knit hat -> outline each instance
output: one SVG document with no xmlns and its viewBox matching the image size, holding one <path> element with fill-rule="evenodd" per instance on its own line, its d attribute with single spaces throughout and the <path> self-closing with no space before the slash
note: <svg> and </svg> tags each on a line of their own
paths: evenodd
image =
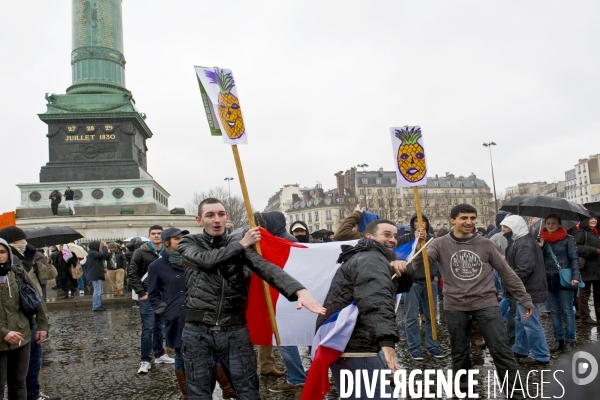
<svg viewBox="0 0 600 400">
<path fill-rule="evenodd" d="M 4 239 L 8 244 L 27 238 L 25 233 L 22 229 L 13 226 L 9 226 L 0 230 L 0 238 Z"/>
</svg>

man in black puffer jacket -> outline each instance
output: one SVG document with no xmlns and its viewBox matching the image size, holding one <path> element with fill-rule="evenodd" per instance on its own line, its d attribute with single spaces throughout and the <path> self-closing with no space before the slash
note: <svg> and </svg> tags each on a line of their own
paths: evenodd
<svg viewBox="0 0 600 400">
<path fill-rule="evenodd" d="M 219 362 L 229 375 L 232 386 L 240 399 L 260 399 L 256 357 L 246 326 L 245 311 L 247 304 L 249 271 L 253 272 L 276 289 L 290 301 L 298 300 L 298 307 L 304 306 L 312 312 L 321 313 L 326 312 L 302 285 L 280 268 L 266 261 L 250 248 L 260 240 L 259 228 L 250 229 L 239 241 L 225 233 L 225 225 L 229 217 L 222 203 L 215 198 L 207 198 L 200 203 L 196 220 L 204 229 L 203 234 L 186 236 L 179 242 L 179 250 L 183 257 L 186 280 L 186 294 L 184 302 L 186 321 L 182 336 L 182 355 L 184 360 L 188 394 L 189 398 L 211 398 L 216 379 L 216 366 Z"/>
<path fill-rule="evenodd" d="M 340 389 L 340 370 L 351 370 L 353 375 L 355 370 L 366 369 L 371 372 L 375 370 L 390 369 L 393 373 L 398 367 L 395 360 L 395 344 L 399 340 L 394 305 L 395 296 L 400 290 L 398 284 L 409 276 L 404 274 L 398 279 L 391 280 L 394 271 L 389 263 L 398 263 L 400 273 L 406 271 L 406 261 L 396 261 L 396 255 L 393 251 L 397 244 L 397 228 L 393 222 L 385 220 L 376 220 L 366 227 L 366 237 L 359 240 L 357 245 L 346 250 L 339 256 L 338 263 L 343 263 L 336 272 L 330 286 L 324 305 L 327 310 L 326 315 L 317 317 L 317 329 L 333 314 L 355 302 L 359 314 L 350 339 L 344 351 L 346 353 L 360 353 L 347 358 L 343 355 L 329 367 L 339 391 Z M 374 398 L 379 399 L 383 389 L 376 386 Z M 361 393 L 366 393 L 363 382 Z M 386 392 L 392 394 L 389 385 Z"/>
<path fill-rule="evenodd" d="M 508 246 L 506 250 L 506 260 L 509 265 L 520 278 L 534 305 L 534 311 L 530 318 L 522 318 L 526 310 L 521 303 L 517 303 L 517 314 L 515 320 L 515 342 L 512 349 L 520 364 L 547 364 L 550 359 L 550 355 L 546 340 L 545 334 L 540 322 L 540 305 L 547 300 L 547 284 L 543 252 L 529 232 L 523 217 L 516 215 L 505 217 L 502 223 L 502 230 L 508 241 Z M 509 291 L 504 291 L 507 296 L 512 297 Z M 531 350 L 531 357 L 527 356 Z"/>
</svg>

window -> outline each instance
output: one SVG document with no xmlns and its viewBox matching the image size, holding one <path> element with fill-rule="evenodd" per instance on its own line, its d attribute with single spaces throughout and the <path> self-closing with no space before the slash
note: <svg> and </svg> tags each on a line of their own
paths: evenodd
<svg viewBox="0 0 600 400">
<path fill-rule="evenodd" d="M 381 184 L 381 178 L 376 178 L 376 184 Z"/>
<path fill-rule="evenodd" d="M 349 198 L 349 202 L 352 204 L 354 204 L 356 200 L 355 198 Z"/>
<path fill-rule="evenodd" d="M 361 181 L 362 184 L 368 184 L 368 179 L 366 178 L 362 178 Z"/>
<path fill-rule="evenodd" d="M 320 225 L 318 224 L 316 224 L 315 227 L 315 231 L 319 230 L 320 229 Z"/>
<path fill-rule="evenodd" d="M 435 180 L 437 181 L 434 181 L 434 185 L 435 187 L 439 187 L 439 181 Z"/>
<path fill-rule="evenodd" d="M 378 205 L 380 208 L 384 208 L 385 206 L 384 200 L 382 199 L 378 199 Z"/>
<path fill-rule="evenodd" d="M 390 181 L 390 183 L 395 185 L 396 183 L 396 178 L 391 178 Z"/>
<path fill-rule="evenodd" d="M 466 204 L 466 199 L 463 199 L 463 204 Z"/>
<path fill-rule="evenodd" d="M 377 188 L 378 195 L 383 195 L 384 193 L 383 189 L 379 188 L 378 190 Z"/>
<path fill-rule="evenodd" d="M 345 219 L 345 214 L 344 210 L 339 210 L 339 217 L 341 220 Z"/>
<path fill-rule="evenodd" d="M 317 211 L 315 211 L 315 222 L 319 222 L 319 212 Z"/>
<path fill-rule="evenodd" d="M 326 210 L 326 220 L 332 220 L 332 214 L 331 210 Z"/>
<path fill-rule="evenodd" d="M 372 195 L 372 189 L 370 188 L 368 189 L 367 190 L 368 195 Z"/>
<path fill-rule="evenodd" d="M 326 229 L 332 231 L 332 224 L 327 224 L 326 227 Z"/>
<path fill-rule="evenodd" d="M 369 198 L 367 202 L 367 207 L 372 208 L 373 208 L 373 199 L 371 198 Z"/>
<path fill-rule="evenodd" d="M 396 200 L 396 204 L 398 207 L 402 207 L 402 202 L 400 198 L 399 198 L 397 199 Z"/>
<path fill-rule="evenodd" d="M 360 196 L 361 195 L 365 195 L 365 189 L 359 189 Z"/>
<path fill-rule="evenodd" d="M 290 215 L 290 223 L 293 223 L 294 222 L 294 218 L 293 215 Z"/>
<path fill-rule="evenodd" d="M 483 200 L 481 197 L 479 200 L 479 204 L 483 204 Z"/>
<path fill-rule="evenodd" d="M 474 197 L 472 200 L 472 204 L 476 204 L 476 200 Z"/>
<path fill-rule="evenodd" d="M 312 221 L 312 214 L 310 211 L 308 214 L 308 222 L 311 223 Z"/>
<path fill-rule="evenodd" d="M 389 208 L 393 208 L 394 206 L 394 199 L 388 199 L 388 206 Z"/>
<path fill-rule="evenodd" d="M 305 216 L 304 212 L 301 216 L 301 220 L 304 221 L 305 221 Z"/>
<path fill-rule="evenodd" d="M 390 195 L 393 195 L 393 188 L 388 188 L 387 192 L 389 196 Z"/>
<path fill-rule="evenodd" d="M 308 228 L 309 228 L 309 232 L 313 232 L 312 225 L 309 225 Z"/>
<path fill-rule="evenodd" d="M 299 219 L 299 214 L 296 214 L 295 218 L 296 216 L 296 219 L 294 220 L 298 221 Z"/>
</svg>

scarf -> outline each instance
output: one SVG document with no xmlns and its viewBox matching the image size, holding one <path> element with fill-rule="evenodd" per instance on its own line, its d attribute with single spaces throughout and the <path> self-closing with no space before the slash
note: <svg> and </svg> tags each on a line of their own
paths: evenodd
<svg viewBox="0 0 600 400">
<path fill-rule="evenodd" d="M 548 232 L 546 228 L 545 227 L 540 230 L 540 235 L 543 240 L 548 243 L 555 243 L 560 241 L 566 238 L 567 236 L 567 231 L 562 227 L 558 227 L 560 228 L 556 231 L 552 233 Z"/>
<path fill-rule="evenodd" d="M 600 234 L 599 233 L 597 228 L 595 227 L 589 227 L 589 230 L 596 235 Z"/>
<path fill-rule="evenodd" d="M 172 251 L 168 248 L 165 248 L 166 252 L 168 256 L 168 261 L 173 264 L 178 264 L 180 261 L 181 263 L 182 258 L 181 254 L 177 251 Z"/>
</svg>

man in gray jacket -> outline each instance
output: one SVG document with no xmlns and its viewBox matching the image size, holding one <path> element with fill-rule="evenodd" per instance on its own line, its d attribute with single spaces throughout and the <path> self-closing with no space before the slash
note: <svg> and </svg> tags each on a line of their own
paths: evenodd
<svg viewBox="0 0 600 400">
<path fill-rule="evenodd" d="M 531 298 L 526 292 L 521 280 L 507 264 L 491 241 L 472 231 L 476 225 L 477 211 L 472 205 L 462 204 L 454 207 L 451 211 L 450 220 L 453 230 L 448 234 L 431 242 L 427 248 L 429 260 L 439 263 L 444 284 L 444 309 L 451 342 L 452 370 L 456 371 L 473 369 L 473 365 L 470 354 L 470 328 L 472 321 L 476 322 L 492 356 L 501 382 L 508 374 L 508 396 L 512 398 L 523 398 L 521 388 L 513 386 L 518 368 L 512 351 L 507 344 L 505 326 L 499 310 L 492 270 L 498 271 L 504 285 L 525 309 L 523 318 L 528 318 L 533 314 L 534 308 Z M 422 255 L 415 259 L 415 268 L 422 268 Z M 466 386 L 467 382 L 464 374 L 461 380 L 461 387 Z"/>
</svg>

